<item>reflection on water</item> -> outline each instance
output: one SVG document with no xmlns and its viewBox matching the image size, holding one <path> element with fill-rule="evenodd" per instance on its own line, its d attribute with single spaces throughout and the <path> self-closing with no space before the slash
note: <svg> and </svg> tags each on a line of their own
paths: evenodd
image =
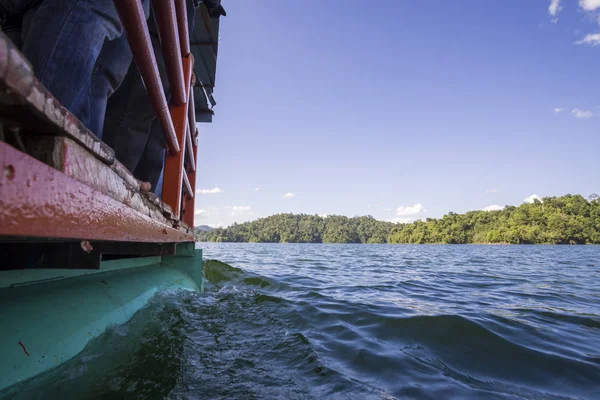
<svg viewBox="0 0 600 400">
<path fill-rule="evenodd" d="M 166 398 L 170 399 L 207 398 L 305 398 L 362 399 L 413 398 L 417 399 L 474 398 L 510 399 L 535 398 L 600 398 L 600 247 L 520 246 L 447 246 L 216 244 L 202 244 L 206 257 L 231 264 L 209 263 L 204 273 L 210 282 L 205 293 L 175 292 L 160 293 L 125 326 L 116 327 L 92 342 L 81 355 L 57 369 L 2 395 L 9 398 Z"/>
</svg>

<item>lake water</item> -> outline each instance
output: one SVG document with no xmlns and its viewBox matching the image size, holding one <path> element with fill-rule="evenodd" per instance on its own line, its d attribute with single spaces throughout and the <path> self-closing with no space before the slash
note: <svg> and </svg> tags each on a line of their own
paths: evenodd
<svg viewBox="0 0 600 400">
<path fill-rule="evenodd" d="M 201 243 L 206 258 L 219 259 L 235 268 L 212 263 L 205 271 L 209 282 L 205 293 L 172 292 L 160 294 L 127 325 L 115 328 L 91 343 L 81 355 L 20 393 L 17 397 L 68 398 L 270 399 L 285 398 L 347 399 L 572 399 L 600 399 L 600 246 L 521 246 L 246 244 Z"/>
</svg>

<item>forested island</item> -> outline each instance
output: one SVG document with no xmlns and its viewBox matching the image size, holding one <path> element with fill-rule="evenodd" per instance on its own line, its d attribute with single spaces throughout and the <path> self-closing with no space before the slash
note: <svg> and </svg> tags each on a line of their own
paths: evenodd
<svg viewBox="0 0 600 400">
<path fill-rule="evenodd" d="M 233 225 L 227 228 L 198 231 L 198 241 L 235 242 L 291 243 L 375 243 L 408 244 L 442 243 L 451 244 L 600 244 L 600 198 L 596 195 L 592 195 L 587 199 L 580 195 L 565 195 L 560 197 L 548 197 L 515 207 L 510 205 L 499 211 L 473 211 L 463 214 L 449 213 L 438 219 L 428 218 L 424 221 L 400 224 L 377 220 L 371 216 L 354 217 L 336 216 L 321 217 L 317 215 L 295 214 L 279 214 L 249 222 Z"/>
</svg>

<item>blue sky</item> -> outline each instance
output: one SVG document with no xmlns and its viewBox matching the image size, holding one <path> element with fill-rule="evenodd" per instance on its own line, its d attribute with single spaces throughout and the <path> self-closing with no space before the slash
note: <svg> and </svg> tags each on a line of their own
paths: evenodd
<svg viewBox="0 0 600 400">
<path fill-rule="evenodd" d="M 424 1 L 381 0 L 376 2 L 344 0 L 317 1 L 231 0 L 224 2 L 228 15 L 221 22 L 214 123 L 200 125 L 198 191 L 195 224 L 226 225 L 283 212 L 318 214 L 371 215 L 378 219 L 404 221 L 496 206 L 521 204 L 527 196 L 600 193 L 600 0 Z"/>
</svg>

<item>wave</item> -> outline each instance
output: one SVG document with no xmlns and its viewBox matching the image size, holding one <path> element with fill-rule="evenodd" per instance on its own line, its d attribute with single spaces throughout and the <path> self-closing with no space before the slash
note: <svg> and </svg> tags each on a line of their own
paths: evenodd
<svg viewBox="0 0 600 400">
<path fill-rule="evenodd" d="M 438 394 L 442 397 L 464 385 L 488 395 L 492 393 L 521 397 L 561 398 L 565 397 L 600 398 L 600 369 L 593 356 L 577 359 L 541 350 L 519 342 L 495 332 L 486 321 L 489 315 L 466 316 L 453 314 L 429 315 L 406 315 L 406 309 L 360 303 L 332 297 L 316 289 L 295 294 L 274 291 L 254 297 L 255 302 L 268 301 L 286 305 L 287 310 L 279 315 L 301 332 L 308 342 L 316 348 L 326 362 L 335 365 L 341 374 L 358 381 L 369 381 L 377 370 L 377 387 L 383 388 L 385 393 L 396 396 L 405 396 L 415 391 L 408 384 L 395 382 L 394 376 L 410 376 L 413 381 L 427 381 L 434 377 L 445 382 Z M 541 311 L 540 315 L 597 329 L 597 320 L 593 318 L 548 314 Z M 246 273 L 231 280 L 237 284 L 246 284 L 252 288 L 267 288 L 272 285 L 271 278 L 248 277 Z M 511 321 L 510 329 L 515 329 L 515 321 Z"/>
<path fill-rule="evenodd" d="M 195 397 L 210 398 L 329 398 L 337 399 L 450 398 L 532 399 L 600 398 L 600 358 L 593 344 L 599 342 L 585 335 L 600 328 L 596 315 L 577 314 L 555 309 L 506 308 L 495 312 L 484 307 L 462 307 L 463 312 L 453 313 L 438 305 L 453 298 L 441 280 L 431 287 L 427 282 L 409 279 L 396 283 L 388 279 L 372 282 L 357 280 L 341 286 L 312 270 L 304 276 L 291 268 L 266 275 L 259 269 L 252 271 L 235 267 L 217 260 L 205 260 L 203 269 L 207 289 L 206 293 L 180 292 L 161 292 L 125 326 L 115 327 L 91 342 L 81 355 L 46 375 L 20 386 L 18 391 L 0 396 L 15 399 L 60 397 L 68 392 L 72 398 L 156 397 L 175 399 Z M 566 345 L 551 335 L 552 331 L 582 343 Z M 478 299 L 466 296 L 453 301 L 455 305 Z M 377 296 L 387 296 L 386 301 L 377 301 Z"/>
</svg>

